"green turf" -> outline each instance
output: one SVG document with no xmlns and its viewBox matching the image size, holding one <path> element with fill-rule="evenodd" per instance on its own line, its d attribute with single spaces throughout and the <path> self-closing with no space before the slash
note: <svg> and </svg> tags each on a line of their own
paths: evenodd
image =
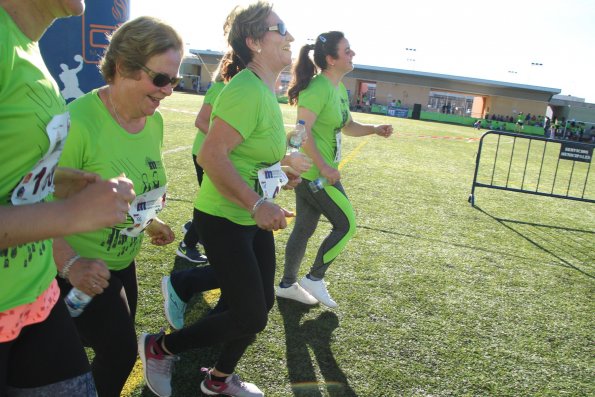
<svg viewBox="0 0 595 397">
<path fill-rule="evenodd" d="M 595 396 L 594 303 L 595 213 L 593 204 L 478 188 L 475 209 L 468 202 L 478 145 L 478 132 L 473 128 L 356 113 L 352 114 L 357 121 L 394 124 L 395 136 L 387 140 L 378 137 L 344 138 L 344 155 L 348 160 L 341 169 L 342 181 L 357 213 L 357 234 L 327 272 L 330 293 L 340 306 L 333 311 L 322 306 L 310 307 L 282 300 L 275 303 L 268 325 L 238 364 L 237 372 L 248 381 L 256 383 L 268 396 L 348 397 L 399 396 Z M 159 283 L 162 276 L 190 265 L 174 255 L 182 224 L 190 218 L 197 185 L 189 148 L 197 130 L 192 126 L 203 96 L 176 93 L 162 104 L 166 126 L 165 157 L 169 181 L 167 206 L 161 217 L 177 232 L 177 242 L 167 247 L 154 247 L 147 243 L 138 258 L 139 298 L 137 332 L 155 332 L 165 325 Z M 212 366 L 217 356 L 218 346 L 183 353 L 173 375 L 174 396 L 199 396 L 200 368 Z M 330 225 L 323 220 L 310 242 L 300 274 L 304 275 Z M 285 244 L 293 225 L 276 235 L 278 274 L 282 269 Z M 186 321 L 200 318 L 209 307 L 200 295 L 192 302 Z M 137 373 L 131 377 L 129 396 L 152 396 Z M 282 104 L 285 123 L 289 126 L 295 123 L 295 109 Z M 285 192 L 278 202 L 293 210 L 293 193 Z"/>
</svg>

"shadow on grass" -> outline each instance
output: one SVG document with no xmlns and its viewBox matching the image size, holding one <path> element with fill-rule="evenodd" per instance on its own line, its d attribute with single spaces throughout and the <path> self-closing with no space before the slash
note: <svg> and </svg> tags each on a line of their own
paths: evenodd
<svg viewBox="0 0 595 397">
<path fill-rule="evenodd" d="M 322 397 L 319 387 L 320 385 L 316 378 L 316 372 L 308 348 L 312 350 L 321 373 L 324 379 L 322 384 L 326 389 L 326 395 L 333 397 L 353 397 L 358 396 L 349 385 L 346 377 L 336 361 L 330 348 L 333 331 L 340 325 L 335 313 L 327 311 L 323 312 L 315 319 L 301 322 L 302 317 L 312 308 L 300 303 L 285 299 L 278 299 L 277 304 L 283 320 L 286 338 L 286 352 L 289 378 L 294 396 L 301 397 Z"/>
<path fill-rule="evenodd" d="M 563 239 L 559 235 L 553 236 L 548 241 L 546 238 L 547 230 L 552 231 L 588 235 L 586 236 L 595 235 L 593 231 L 530 223 L 494 217 L 477 206 L 475 207 L 479 211 L 526 240 L 536 247 L 549 254 L 553 257 L 562 265 L 575 270 L 591 278 L 595 278 L 595 276 L 571 263 L 568 259 L 564 259 L 561 255 L 563 253 L 573 261 L 588 266 L 595 263 L 594 251 L 592 245 L 578 240 L 572 241 L 572 237 L 565 235 Z M 525 260 L 526 256 L 512 253 L 488 249 L 483 247 L 472 246 L 467 244 L 459 244 L 448 241 L 404 233 L 362 225 L 358 225 L 357 228 L 380 232 L 393 235 L 449 245 L 483 252 L 491 254 L 496 254 L 503 257 L 507 257 Z M 529 236 L 529 230 L 521 231 L 517 230 L 508 224 L 525 225 L 535 232 L 533 236 Z M 548 249 L 546 245 L 552 245 L 556 245 L 555 250 L 561 254 L 556 254 L 553 249 Z"/>
<path fill-rule="evenodd" d="M 595 276 L 578 267 L 562 256 L 565 256 L 574 261 L 587 265 L 595 263 L 593 245 L 585 243 L 586 239 L 578 239 L 577 235 L 582 234 L 587 236 L 591 236 L 595 235 L 594 231 L 539 224 L 519 221 L 495 217 L 480 208 L 476 206 L 479 211 L 489 217 L 535 246 L 553 257 L 563 265 L 591 278 L 595 278 Z M 528 226 L 527 230 L 518 230 L 524 226 Z"/>
</svg>

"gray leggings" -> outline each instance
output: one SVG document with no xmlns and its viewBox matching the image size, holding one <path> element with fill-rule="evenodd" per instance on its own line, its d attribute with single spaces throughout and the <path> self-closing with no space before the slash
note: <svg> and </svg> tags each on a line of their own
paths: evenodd
<svg viewBox="0 0 595 397">
<path fill-rule="evenodd" d="M 348 199 L 340 182 L 332 186 L 328 185 L 323 189 L 313 194 L 308 187 L 309 181 L 304 179 L 295 189 L 296 201 L 296 213 L 295 225 L 286 245 L 284 272 L 282 282 L 286 284 L 294 284 L 297 280 L 298 273 L 307 245 L 308 241 L 316 229 L 321 215 L 325 216 L 333 226 L 330 233 L 324 240 L 319 248 L 315 259 L 309 273 L 314 277 L 322 279 L 330 265 L 344 248 L 349 240 L 354 236 L 356 229 L 355 216 L 352 205 Z"/>
</svg>

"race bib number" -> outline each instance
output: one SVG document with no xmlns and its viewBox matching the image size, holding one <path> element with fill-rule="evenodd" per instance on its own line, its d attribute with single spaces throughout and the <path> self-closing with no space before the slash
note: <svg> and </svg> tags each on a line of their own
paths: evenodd
<svg viewBox="0 0 595 397">
<path fill-rule="evenodd" d="M 166 196 L 166 186 L 162 186 L 140 195 L 136 196 L 135 200 L 130 205 L 129 214 L 133 221 L 133 225 L 122 230 L 121 234 L 132 237 L 136 237 L 140 235 L 165 206 Z"/>
<path fill-rule="evenodd" d="M 283 186 L 288 183 L 288 178 L 282 170 L 280 162 L 278 162 L 273 165 L 269 167 L 262 169 L 258 171 L 258 175 L 259 183 L 263 192 L 263 197 L 266 199 L 274 199 L 278 194 Z"/>
<path fill-rule="evenodd" d="M 13 191 L 11 200 L 14 205 L 20 205 L 36 203 L 41 201 L 54 190 L 53 179 L 53 175 L 64 146 L 65 141 L 69 131 L 70 121 L 69 113 L 67 112 L 53 117 L 46 127 L 46 131 L 49 141 L 49 147 L 47 152 L 39 161 L 27 175 L 26 174 Z"/>
<path fill-rule="evenodd" d="M 336 133 L 336 151 L 335 155 L 334 162 L 338 162 L 337 163 L 341 161 L 342 141 L 342 135 L 340 130 L 339 129 Z"/>
</svg>

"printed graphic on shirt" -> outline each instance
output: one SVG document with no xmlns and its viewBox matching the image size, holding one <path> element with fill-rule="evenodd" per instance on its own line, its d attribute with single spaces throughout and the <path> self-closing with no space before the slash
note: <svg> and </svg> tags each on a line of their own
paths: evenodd
<svg viewBox="0 0 595 397">
<path fill-rule="evenodd" d="M 24 244 L 4 249 L 0 249 L 0 266 L 5 269 L 14 266 L 25 268 L 29 267 L 33 262 L 34 264 L 36 258 L 44 256 L 50 242 L 51 241 L 46 240 L 37 242 Z M 18 257 L 23 261 L 19 263 L 14 261 Z"/>
</svg>

